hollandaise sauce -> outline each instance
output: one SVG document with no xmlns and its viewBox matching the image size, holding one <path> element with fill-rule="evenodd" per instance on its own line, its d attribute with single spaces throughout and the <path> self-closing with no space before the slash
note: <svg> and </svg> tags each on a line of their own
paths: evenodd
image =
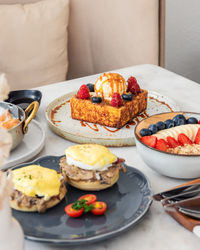
<svg viewBox="0 0 200 250">
<path fill-rule="evenodd" d="M 37 196 L 43 197 L 47 200 L 51 197 L 59 194 L 60 186 L 61 182 L 60 181 L 61 175 L 59 174 L 54 170 L 37 165 L 30 165 L 28 166 L 16 169 L 12 171 L 12 178 L 14 186 L 15 189 L 22 192 L 23 193 L 28 196 L 34 197 Z"/>
<path fill-rule="evenodd" d="M 95 144 L 83 144 L 81 145 L 77 145 L 69 147 L 65 152 L 66 154 L 66 160 L 69 165 L 74 165 L 87 170 L 94 170 L 103 171 L 105 170 L 113 164 L 117 159 L 117 157 L 109 151 L 109 149 L 101 145 Z"/>
</svg>

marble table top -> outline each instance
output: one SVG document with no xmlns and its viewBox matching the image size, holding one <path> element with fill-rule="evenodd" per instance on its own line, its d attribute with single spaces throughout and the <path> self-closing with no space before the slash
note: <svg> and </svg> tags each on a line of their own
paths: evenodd
<svg viewBox="0 0 200 250">
<path fill-rule="evenodd" d="M 181 226 L 167 214 L 164 211 L 161 205 L 157 202 L 153 202 L 146 216 L 135 226 L 128 231 L 117 237 L 94 244 L 90 245 L 72 247 L 51 245 L 25 240 L 25 250 L 56 250 L 60 249 L 79 250 L 84 250 L 88 249 L 97 250 L 119 250 L 123 249 L 130 250 L 134 249 L 147 250 L 189 250 L 199 249 L 199 238 Z M 140 65 L 112 71 L 122 74 L 126 79 L 133 74 L 143 88 L 161 93 L 173 99 L 179 104 L 181 110 L 199 112 L 200 102 L 200 85 L 181 76 L 154 65 Z M 78 89 L 79 86 L 86 83 L 95 81 L 98 75 L 90 76 L 45 86 L 38 88 L 43 94 L 41 105 L 36 118 L 42 125 L 46 132 L 46 144 L 39 156 L 48 155 L 61 155 L 68 146 L 73 145 L 73 143 L 63 139 L 52 132 L 49 128 L 46 122 L 44 113 L 48 104 L 56 98 L 67 93 Z M 137 168 L 145 174 L 150 182 L 153 193 L 165 190 L 171 187 L 185 182 L 185 180 L 172 179 L 158 174 L 149 168 L 142 160 L 137 152 L 136 146 L 131 147 L 115 148 L 110 148 L 113 153 L 125 159 L 128 165 Z"/>
</svg>

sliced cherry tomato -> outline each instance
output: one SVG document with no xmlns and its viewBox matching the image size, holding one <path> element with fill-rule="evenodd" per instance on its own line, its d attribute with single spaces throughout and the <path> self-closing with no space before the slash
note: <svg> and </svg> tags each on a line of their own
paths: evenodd
<svg viewBox="0 0 200 250">
<path fill-rule="evenodd" d="M 96 195 L 92 194 L 87 194 L 82 196 L 77 200 L 82 200 L 83 199 L 87 201 L 86 204 L 89 205 L 95 202 L 97 199 Z"/>
<path fill-rule="evenodd" d="M 104 214 L 107 208 L 107 206 L 105 202 L 99 201 L 97 201 L 91 204 L 94 206 L 94 207 L 95 208 L 90 211 L 95 215 L 100 215 Z"/>
<path fill-rule="evenodd" d="M 72 208 L 73 203 L 71 204 L 70 204 L 65 207 L 65 211 L 68 216 L 73 217 L 78 217 L 82 215 L 84 211 L 84 208 L 82 208 L 78 210 Z"/>
</svg>

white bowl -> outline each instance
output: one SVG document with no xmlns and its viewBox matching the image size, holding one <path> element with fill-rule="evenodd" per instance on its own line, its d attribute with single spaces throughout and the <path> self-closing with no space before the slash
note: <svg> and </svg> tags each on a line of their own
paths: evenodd
<svg viewBox="0 0 200 250">
<path fill-rule="evenodd" d="M 154 124 L 159 121 L 164 121 L 170 119 L 178 114 L 183 114 L 187 117 L 195 117 L 200 121 L 200 113 L 186 112 L 171 112 L 167 113 L 164 113 L 151 116 L 143 120 L 136 126 L 135 130 L 136 146 L 139 153 L 144 162 L 152 169 L 157 172 L 161 174 L 169 177 L 187 179 L 196 178 L 200 177 L 200 155 L 185 155 L 173 154 L 166 152 L 160 151 L 145 144 L 140 140 L 141 136 L 139 135 L 139 131 L 143 128 L 147 128 L 150 124 Z"/>
</svg>

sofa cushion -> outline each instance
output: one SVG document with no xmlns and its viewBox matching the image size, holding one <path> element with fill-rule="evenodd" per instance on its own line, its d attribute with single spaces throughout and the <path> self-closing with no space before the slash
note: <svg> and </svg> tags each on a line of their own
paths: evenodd
<svg viewBox="0 0 200 250">
<path fill-rule="evenodd" d="M 0 47 L 0 72 L 5 72 L 11 89 L 23 89 L 65 80 L 68 66 L 67 55 L 67 42 L 68 8 L 69 0 L 44 0 L 39 2 L 28 4 L 0 4 L 0 27 L 1 32 Z M 7 3 L 13 3 L 18 1 L 6 0 Z M 0 0 L 0 3 L 6 2 L 4 0 Z M 33 2 L 34 0 L 28 1 Z"/>
<path fill-rule="evenodd" d="M 96 73 L 108 71 L 115 69 L 133 65 L 147 63 L 158 64 L 159 50 L 159 0 L 75 0 L 70 0 L 70 7 L 69 34 L 69 63 L 68 78 L 73 78 Z"/>
</svg>

